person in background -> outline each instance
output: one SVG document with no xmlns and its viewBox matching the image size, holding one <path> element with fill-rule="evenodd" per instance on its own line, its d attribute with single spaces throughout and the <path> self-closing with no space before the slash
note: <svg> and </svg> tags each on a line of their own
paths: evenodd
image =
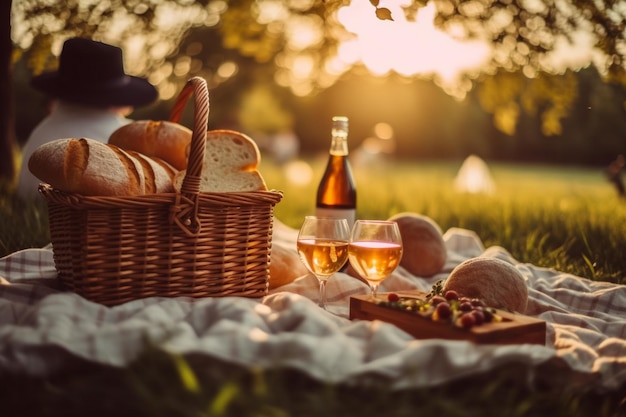
<svg viewBox="0 0 626 417">
<path fill-rule="evenodd" d="M 61 138 L 90 138 L 106 143 L 112 132 L 131 121 L 127 117 L 136 107 L 148 105 L 157 99 L 158 93 L 155 87 L 143 78 L 127 75 L 124 70 L 122 49 L 114 46 L 84 38 L 71 38 L 65 41 L 59 60 L 58 70 L 42 74 L 33 78 L 30 84 L 36 89 L 44 93 L 52 100 L 49 114 L 34 128 L 24 145 L 22 153 L 22 163 L 18 179 L 17 190 L 18 195 L 24 198 L 30 198 L 36 195 L 40 181 L 29 172 L 28 161 L 33 151 L 44 143 Z"/>
</svg>

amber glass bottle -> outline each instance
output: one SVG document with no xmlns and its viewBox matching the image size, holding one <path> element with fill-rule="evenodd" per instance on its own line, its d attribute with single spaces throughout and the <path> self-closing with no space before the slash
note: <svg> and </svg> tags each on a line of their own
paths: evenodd
<svg viewBox="0 0 626 417">
<path fill-rule="evenodd" d="M 357 198 L 355 182 L 352 173 L 348 158 L 348 117 L 336 116 L 332 120 L 332 138 L 327 166 L 318 187 L 316 202 L 316 217 L 338 217 L 347 219 L 350 227 L 354 224 L 356 216 L 356 202 Z"/>
</svg>

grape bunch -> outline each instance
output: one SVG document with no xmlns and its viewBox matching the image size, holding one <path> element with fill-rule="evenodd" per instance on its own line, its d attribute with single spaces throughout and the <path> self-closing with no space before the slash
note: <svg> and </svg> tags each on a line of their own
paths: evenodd
<svg viewBox="0 0 626 417">
<path fill-rule="evenodd" d="M 442 294 L 440 289 L 434 288 L 431 292 L 427 294 L 424 299 L 405 297 L 401 297 L 394 293 L 389 293 L 386 301 L 381 301 L 377 304 L 387 307 L 413 313 L 437 322 L 447 322 L 458 328 L 468 329 L 486 323 L 502 321 L 502 317 L 498 315 L 495 309 L 487 306 L 483 301 L 477 298 L 472 298 L 461 296 L 454 290 L 449 290 Z"/>
</svg>

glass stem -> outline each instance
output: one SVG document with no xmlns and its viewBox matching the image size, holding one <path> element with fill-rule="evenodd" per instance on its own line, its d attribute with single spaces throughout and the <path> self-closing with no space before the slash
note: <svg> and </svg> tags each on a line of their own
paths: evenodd
<svg viewBox="0 0 626 417">
<path fill-rule="evenodd" d="M 324 309 L 325 309 L 326 297 L 326 280 L 319 280 L 319 306 Z"/>
<path fill-rule="evenodd" d="M 371 299 L 374 300 L 376 299 L 377 295 L 378 288 L 379 284 L 377 283 L 375 284 L 370 284 L 371 290 Z"/>
</svg>

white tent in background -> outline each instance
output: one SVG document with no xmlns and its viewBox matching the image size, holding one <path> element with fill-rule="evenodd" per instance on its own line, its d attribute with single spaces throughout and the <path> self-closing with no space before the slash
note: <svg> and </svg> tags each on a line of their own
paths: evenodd
<svg viewBox="0 0 626 417">
<path fill-rule="evenodd" d="M 483 159 L 475 155 L 471 155 L 466 158 L 458 172 L 454 182 L 455 191 L 470 193 L 481 193 L 490 194 L 495 191 L 495 185 L 489 169 Z"/>
</svg>

